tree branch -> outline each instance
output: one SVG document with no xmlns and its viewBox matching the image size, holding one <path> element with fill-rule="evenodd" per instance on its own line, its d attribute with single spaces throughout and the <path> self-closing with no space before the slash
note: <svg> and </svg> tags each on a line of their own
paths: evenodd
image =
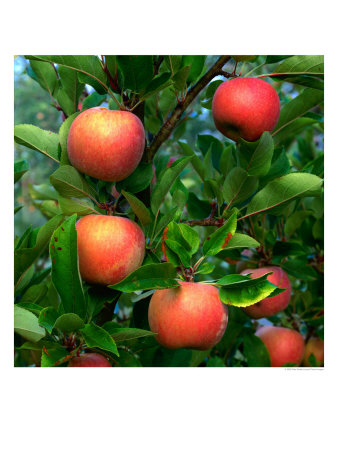
<svg viewBox="0 0 338 450">
<path fill-rule="evenodd" d="M 235 76 L 222 71 L 223 66 L 230 60 L 231 56 L 220 56 L 218 60 L 192 88 L 188 92 L 184 102 L 177 104 L 171 115 L 163 125 L 153 140 L 150 146 L 146 150 L 146 158 L 149 162 L 153 160 L 155 154 L 163 142 L 167 140 L 186 109 L 209 82 L 217 75 L 224 75 Z"/>
</svg>

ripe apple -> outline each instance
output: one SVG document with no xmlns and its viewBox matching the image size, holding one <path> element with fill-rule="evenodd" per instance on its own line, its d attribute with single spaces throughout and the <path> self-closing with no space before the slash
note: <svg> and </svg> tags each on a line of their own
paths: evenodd
<svg viewBox="0 0 338 450">
<path fill-rule="evenodd" d="M 81 275 L 87 282 L 96 284 L 109 285 L 117 283 L 123 279 L 132 272 L 141 266 L 144 257 L 145 249 L 145 238 L 143 233 L 139 226 L 134 222 L 126 218 L 114 216 L 94 215 L 88 215 L 81 218 L 76 224 L 79 264 L 79 268 Z"/>
<path fill-rule="evenodd" d="M 268 280 L 279 288 L 286 290 L 276 296 L 268 297 L 253 305 L 243 308 L 243 310 L 246 314 L 255 319 L 259 319 L 265 317 L 270 317 L 283 310 L 288 306 L 291 296 L 291 284 L 287 275 L 279 266 L 273 266 L 269 267 L 266 267 L 254 269 L 247 268 L 240 273 L 244 275 L 251 273 L 251 278 L 257 278 L 269 272 L 274 272 L 266 278 Z"/>
<path fill-rule="evenodd" d="M 158 333 L 155 337 L 162 346 L 170 349 L 187 348 L 202 350 L 206 350 L 212 347 L 218 343 L 224 334 L 228 320 L 228 311 L 227 306 L 222 303 L 220 299 L 218 289 L 210 285 L 199 283 L 179 281 L 181 287 L 159 290 L 155 291 L 150 301 L 148 313 L 148 318 L 151 331 Z"/>
<path fill-rule="evenodd" d="M 269 353 L 272 367 L 281 367 L 285 364 L 290 363 L 296 364 L 298 367 L 301 363 L 303 358 L 305 345 L 303 338 L 300 333 L 292 329 L 272 326 L 264 326 L 257 331 L 256 334 L 264 343 Z"/>
<path fill-rule="evenodd" d="M 324 364 L 324 341 L 318 337 L 311 337 L 308 341 L 305 346 L 305 351 L 304 356 L 303 365 L 307 367 L 312 367 L 308 359 L 309 359 L 310 355 L 313 354 L 318 362 L 319 362 L 322 367 Z"/>
<path fill-rule="evenodd" d="M 111 367 L 111 365 L 109 361 L 105 357 L 100 354 L 96 353 L 86 353 L 79 356 L 73 357 L 70 361 L 68 365 L 68 367 Z"/>
<path fill-rule="evenodd" d="M 130 175 L 136 168 L 142 157 L 145 145 L 145 134 L 143 125 L 139 118 L 131 112 L 110 110 L 100 107 L 94 107 L 79 114 L 73 122 L 69 131 L 67 145 L 68 156 L 72 165 L 81 172 L 104 181 L 119 181 L 124 179 Z"/>
<path fill-rule="evenodd" d="M 240 138 L 250 141 L 254 141 L 258 140 L 264 131 L 272 131 L 278 122 L 280 111 L 280 103 L 278 95 L 274 88 L 270 84 L 263 80 L 255 78 L 238 77 L 222 83 L 217 89 L 214 96 L 212 104 L 212 112 L 216 128 L 227 137 L 235 141 Z"/>
</svg>

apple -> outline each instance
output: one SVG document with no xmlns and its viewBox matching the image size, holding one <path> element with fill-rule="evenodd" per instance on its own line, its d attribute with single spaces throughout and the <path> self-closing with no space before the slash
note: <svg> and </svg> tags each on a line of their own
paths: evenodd
<svg viewBox="0 0 338 450">
<path fill-rule="evenodd" d="M 243 308 L 243 311 L 249 316 L 255 319 L 259 319 L 265 317 L 270 317 L 283 310 L 288 306 L 291 296 L 291 284 L 287 275 L 279 266 L 270 266 L 254 269 L 247 268 L 240 273 L 244 275 L 251 273 L 251 278 L 258 278 L 269 272 L 274 272 L 266 278 L 267 280 L 275 285 L 279 288 L 286 290 L 279 294 L 272 297 L 268 297 L 253 305 Z"/>
<path fill-rule="evenodd" d="M 105 357 L 100 354 L 96 353 L 86 353 L 72 358 L 69 362 L 68 367 L 111 367 L 111 365 L 109 361 Z"/>
<path fill-rule="evenodd" d="M 324 365 L 324 341 L 318 337 L 311 337 L 308 341 L 305 346 L 305 351 L 304 356 L 303 365 L 307 367 L 312 367 L 308 359 L 312 353 L 315 357 L 318 363 L 322 366 Z"/>
<path fill-rule="evenodd" d="M 278 121 L 280 112 L 280 103 L 278 95 L 274 88 L 266 81 L 256 78 L 237 77 L 224 82 L 218 87 L 214 95 L 212 105 L 212 112 L 216 128 L 227 137 L 235 141 L 241 138 L 247 141 L 254 141 L 258 140 L 264 131 L 272 131 L 275 127 Z"/>
<path fill-rule="evenodd" d="M 303 358 L 305 345 L 304 340 L 300 333 L 292 329 L 274 326 L 264 326 L 257 331 L 256 335 L 262 340 L 266 347 L 270 356 L 272 367 L 281 367 L 285 364 L 290 363 L 296 364 L 298 367 L 301 363 Z"/>
<path fill-rule="evenodd" d="M 142 157 L 145 145 L 145 134 L 143 125 L 139 118 L 131 112 L 110 110 L 102 107 L 95 107 L 84 111 L 78 115 L 71 125 L 68 136 L 67 145 L 68 156 L 72 165 L 81 172 L 104 181 L 119 181 L 124 179 L 130 175 L 137 167 Z"/>
<path fill-rule="evenodd" d="M 222 303 L 220 299 L 218 289 L 213 286 L 205 284 L 192 282 L 179 281 L 180 286 L 176 288 L 172 288 L 155 291 L 150 301 L 148 313 L 148 318 L 151 331 L 158 334 L 154 336 L 162 346 L 171 349 L 188 348 L 202 350 L 206 350 L 212 347 L 218 343 L 224 334 L 228 320 L 228 311 L 227 306 Z"/>
<path fill-rule="evenodd" d="M 145 237 L 140 227 L 134 222 L 126 218 L 115 216 L 96 215 L 95 214 L 82 217 L 76 224 L 79 265 L 80 272 L 83 279 L 90 283 L 106 285 L 116 284 L 136 269 L 141 266 L 144 257 L 145 249 Z"/>
</svg>

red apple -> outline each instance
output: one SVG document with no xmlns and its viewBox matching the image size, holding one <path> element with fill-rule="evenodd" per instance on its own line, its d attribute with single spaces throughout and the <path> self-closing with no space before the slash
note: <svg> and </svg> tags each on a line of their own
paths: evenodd
<svg viewBox="0 0 338 450">
<path fill-rule="evenodd" d="M 139 226 L 129 219 L 115 216 L 93 215 L 88 215 L 81 218 L 76 225 L 80 275 L 88 282 L 105 285 L 109 285 L 117 283 L 123 279 L 132 272 L 141 266 L 144 257 L 145 249 L 145 238 L 143 233 Z"/>
<path fill-rule="evenodd" d="M 264 131 L 272 131 L 275 127 L 278 121 L 280 112 L 280 103 L 278 95 L 274 88 L 270 84 L 263 80 L 255 78 L 238 77 L 222 83 L 217 89 L 214 96 L 212 104 L 212 112 L 216 128 L 227 137 L 235 141 L 240 138 L 250 141 L 254 141 L 258 140 Z"/>
<path fill-rule="evenodd" d="M 303 365 L 307 367 L 311 367 L 309 360 L 310 355 L 312 354 L 314 355 L 316 359 L 320 364 L 322 367 L 324 364 L 324 341 L 318 337 L 311 337 L 306 344 L 305 349 L 303 364 Z"/>
<path fill-rule="evenodd" d="M 281 367 L 285 364 L 290 363 L 296 364 L 298 366 L 301 364 L 304 353 L 304 347 L 305 347 L 303 338 L 300 333 L 294 330 L 282 327 L 268 326 L 264 326 L 257 331 L 256 334 L 264 343 L 269 353 L 272 367 Z"/>
<path fill-rule="evenodd" d="M 258 278 L 269 272 L 274 272 L 266 278 L 266 279 L 281 289 L 287 289 L 283 292 L 273 297 L 268 297 L 253 305 L 243 308 L 243 310 L 246 314 L 255 319 L 259 319 L 265 317 L 270 317 L 283 310 L 288 306 L 291 296 L 291 285 L 287 275 L 279 266 L 273 266 L 254 269 L 247 268 L 240 273 L 244 275 L 251 273 L 251 278 Z"/>
<path fill-rule="evenodd" d="M 68 136 L 67 147 L 69 160 L 73 166 L 81 172 L 104 181 L 119 181 L 124 179 L 130 175 L 136 168 L 142 157 L 145 145 L 145 134 L 143 125 L 139 118 L 130 112 L 110 110 L 100 107 L 96 107 L 84 111 L 78 115 L 71 125 Z"/>
<path fill-rule="evenodd" d="M 109 361 L 105 357 L 100 354 L 96 353 L 86 353 L 76 357 L 73 357 L 70 361 L 68 365 L 68 367 L 111 367 L 111 365 Z"/>
<path fill-rule="evenodd" d="M 228 309 L 220 300 L 218 289 L 210 285 L 199 283 L 179 281 L 180 287 L 161 290 L 157 290 L 153 295 L 149 304 L 148 317 L 151 331 L 158 333 L 155 337 L 162 346 L 172 349 L 185 348 L 189 348 L 203 350 L 209 349 L 218 343 L 224 334 L 228 320 Z"/>
</svg>

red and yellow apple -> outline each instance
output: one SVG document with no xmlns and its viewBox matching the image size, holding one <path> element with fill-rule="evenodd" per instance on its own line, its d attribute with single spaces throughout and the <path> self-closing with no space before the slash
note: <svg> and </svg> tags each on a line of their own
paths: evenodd
<svg viewBox="0 0 338 450">
<path fill-rule="evenodd" d="M 266 278 L 267 280 L 275 285 L 279 288 L 286 290 L 276 296 L 268 297 L 253 305 L 243 308 L 243 310 L 246 314 L 255 319 L 259 319 L 265 317 L 270 317 L 283 310 L 288 306 L 291 296 L 291 285 L 287 275 L 279 266 L 273 266 L 269 267 L 266 267 L 254 269 L 247 268 L 240 273 L 244 275 L 251 273 L 251 278 L 258 278 L 269 272 L 274 272 Z"/>
<path fill-rule="evenodd" d="M 286 364 L 290 363 L 299 366 L 303 359 L 305 345 L 304 340 L 300 333 L 295 330 L 283 327 L 269 326 L 264 326 L 257 331 L 256 335 L 262 340 L 266 347 L 270 356 L 272 367 L 281 367 Z"/>
<path fill-rule="evenodd" d="M 142 157 L 145 145 L 145 134 L 143 125 L 139 118 L 131 112 L 110 110 L 100 107 L 96 107 L 84 111 L 78 115 L 71 125 L 68 136 L 67 145 L 68 156 L 72 165 L 81 172 L 104 181 L 119 181 L 124 179 L 130 175 L 137 167 Z"/>
<path fill-rule="evenodd" d="M 319 362 L 322 367 L 324 364 L 324 341 L 318 337 L 311 337 L 308 341 L 305 346 L 305 351 L 304 356 L 303 365 L 307 367 L 311 367 L 309 360 L 310 355 L 313 354 L 315 357 L 318 364 Z"/>
<path fill-rule="evenodd" d="M 100 354 L 96 353 L 86 353 L 72 358 L 69 362 L 68 367 L 111 367 L 111 365 L 109 361 L 105 357 Z"/>
<path fill-rule="evenodd" d="M 278 95 L 275 89 L 267 82 L 258 78 L 242 77 L 238 77 L 222 83 L 217 89 L 214 96 L 212 104 L 212 112 L 216 128 L 227 137 L 235 141 L 240 138 L 250 141 L 254 141 L 258 140 L 264 131 L 272 131 L 275 127 L 278 121 L 280 112 L 280 103 Z"/>
<path fill-rule="evenodd" d="M 209 349 L 218 343 L 224 334 L 228 320 L 228 309 L 220 300 L 218 289 L 210 285 L 199 283 L 179 281 L 180 286 L 176 288 L 165 289 L 155 291 L 150 301 L 148 313 L 148 318 L 151 331 L 157 333 L 155 337 L 162 346 L 170 349 L 187 348 L 203 350 Z"/>
<path fill-rule="evenodd" d="M 93 215 L 83 216 L 76 224 L 79 265 L 80 272 L 83 279 L 90 283 L 106 285 L 116 284 L 136 269 L 141 266 L 144 257 L 145 249 L 145 237 L 140 227 L 134 222 L 126 218 L 115 216 Z"/>
</svg>

